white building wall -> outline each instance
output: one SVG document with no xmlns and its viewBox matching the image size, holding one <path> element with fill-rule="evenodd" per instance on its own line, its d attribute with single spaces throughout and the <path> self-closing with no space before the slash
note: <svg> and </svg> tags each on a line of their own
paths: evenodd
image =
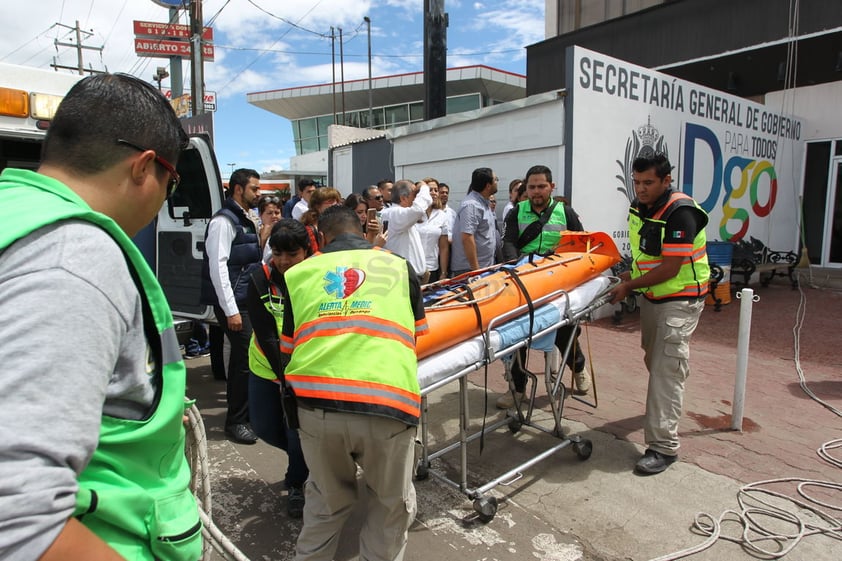
<svg viewBox="0 0 842 561">
<path fill-rule="evenodd" d="M 323 151 L 314 152 L 302 155 L 295 156 L 290 158 L 290 171 L 301 171 L 309 173 L 313 173 L 317 172 L 326 176 L 328 169 L 328 150 L 321 150 Z"/>
<path fill-rule="evenodd" d="M 553 93 L 534 96 L 532 100 L 523 100 L 468 113 L 455 122 L 430 128 L 426 124 L 414 125 L 397 130 L 393 139 L 395 177 L 416 180 L 430 176 L 450 185 L 450 206 L 456 210 L 467 192 L 472 171 L 480 167 L 491 167 L 499 179 L 497 199 L 499 213 L 507 201 L 509 181 L 522 177 L 530 166 L 538 164 L 546 165 L 553 171 L 557 194 L 564 194 L 560 179 L 564 177 L 564 150 L 563 143 L 564 101 Z"/>
<path fill-rule="evenodd" d="M 842 108 L 840 104 L 842 100 L 842 81 L 768 93 L 765 97 L 765 105 L 771 108 L 777 109 L 781 112 L 796 115 L 803 120 L 802 133 L 801 139 L 806 141 L 824 139 L 835 139 L 842 138 Z"/>
</svg>

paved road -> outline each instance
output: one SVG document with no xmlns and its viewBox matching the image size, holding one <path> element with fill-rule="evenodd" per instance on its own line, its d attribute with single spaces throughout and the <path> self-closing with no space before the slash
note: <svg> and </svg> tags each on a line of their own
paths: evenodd
<svg viewBox="0 0 842 561">
<path fill-rule="evenodd" d="M 518 480 L 487 493 L 500 500 L 496 517 L 483 524 L 465 495 L 433 477 L 417 483 L 419 514 L 411 532 L 406 561 L 435 559 L 585 561 L 646 560 L 702 543 L 705 538 L 689 530 L 698 511 L 717 515 L 736 507 L 742 485 L 771 478 L 796 477 L 841 482 L 840 469 L 820 460 L 814 451 L 824 442 L 842 438 L 842 419 L 809 399 L 800 390 L 793 357 L 792 328 L 800 301 L 800 292 L 776 284 L 758 291 L 761 300 L 755 304 L 744 432 L 729 431 L 736 342 L 737 303 L 717 314 L 706 309 L 692 347 L 692 374 L 687 391 L 686 415 L 682 421 L 681 461 L 659 476 L 642 478 L 630 472 L 642 449 L 641 419 L 646 382 L 634 315 L 627 315 L 619 326 L 606 319 L 589 324 L 582 341 L 590 346 L 590 363 L 597 376 L 598 409 L 568 399 L 565 406 L 565 431 L 592 440 L 593 455 L 583 462 L 568 448 L 525 470 Z M 251 559 L 290 560 L 300 523 L 287 518 L 281 481 L 285 465 L 285 454 L 264 444 L 242 446 L 225 441 L 221 427 L 224 415 L 224 384 L 213 381 L 205 358 L 189 362 L 189 392 L 198 399 L 208 431 L 214 494 L 214 520 Z M 838 355 L 842 292 L 807 290 L 800 365 L 814 391 L 837 408 L 842 408 L 842 361 Z M 478 440 L 469 446 L 469 486 L 478 486 L 559 443 L 556 437 L 527 427 L 513 435 L 505 427 L 486 437 L 481 455 Z M 430 398 L 431 435 L 440 443 L 456 436 L 456 386 L 434 392 Z M 471 374 L 468 393 L 473 427 L 480 427 L 486 394 L 491 404 L 504 386 L 499 365 L 489 368 L 487 394 L 483 372 Z M 835 561 L 842 559 L 842 541 L 817 534 L 803 539 L 785 559 Z M 732 560 L 757 559 L 736 545 L 722 541 L 690 560 Z M 357 560 L 356 524 L 346 529 L 338 560 Z M 453 452 L 434 462 L 433 468 L 458 480 L 458 455 Z M 808 493 L 842 508 L 841 491 L 811 487 Z M 549 424 L 547 397 L 539 399 L 536 420 Z M 820 523 L 815 514 L 796 508 L 807 521 Z M 794 494 L 793 486 L 777 484 L 774 489 Z M 537 366 L 543 357 L 533 351 L 530 360 Z M 733 523 L 724 529 L 734 535 Z"/>
</svg>

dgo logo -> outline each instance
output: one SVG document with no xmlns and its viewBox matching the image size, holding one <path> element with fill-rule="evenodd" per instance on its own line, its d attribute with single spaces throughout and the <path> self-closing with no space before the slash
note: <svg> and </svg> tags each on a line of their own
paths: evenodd
<svg viewBox="0 0 842 561">
<path fill-rule="evenodd" d="M 337 267 L 335 271 L 328 272 L 324 278 L 326 292 L 338 298 L 345 299 L 351 295 L 365 282 L 366 276 L 364 271 L 357 268 Z"/>
</svg>

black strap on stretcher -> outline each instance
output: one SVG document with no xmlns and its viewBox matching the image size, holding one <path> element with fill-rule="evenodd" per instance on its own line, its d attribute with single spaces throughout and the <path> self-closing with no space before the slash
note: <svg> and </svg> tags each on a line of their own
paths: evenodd
<svg viewBox="0 0 842 561">
<path fill-rule="evenodd" d="M 484 448 L 484 437 L 486 422 L 488 411 L 488 366 L 489 362 L 488 357 L 490 342 L 488 336 L 488 332 L 483 328 L 482 321 L 482 314 L 473 291 L 467 283 L 464 286 L 464 287 L 476 316 L 477 324 L 484 342 L 484 346 L 486 350 L 486 357 L 484 371 L 484 411 L 482 425 L 480 435 L 480 455 Z"/>
</svg>

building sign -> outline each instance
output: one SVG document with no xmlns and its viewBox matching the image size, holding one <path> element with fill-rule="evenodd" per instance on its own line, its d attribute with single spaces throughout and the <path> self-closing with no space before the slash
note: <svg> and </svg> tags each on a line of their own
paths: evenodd
<svg viewBox="0 0 842 561">
<path fill-rule="evenodd" d="M 138 38 L 136 37 L 134 42 L 136 54 L 141 56 L 156 57 L 165 57 L 177 56 L 183 58 L 190 58 L 190 43 L 186 41 L 178 41 L 174 40 Z M 202 50 L 205 61 L 214 61 L 214 49 L 212 44 L 202 44 Z"/>
<path fill-rule="evenodd" d="M 568 83 L 565 140 L 565 178 L 572 197 L 572 203 L 588 229 L 610 232 L 622 253 L 630 253 L 626 218 L 628 205 L 634 197 L 631 163 L 639 155 L 656 152 L 666 153 L 673 166 L 673 186 L 693 197 L 709 215 L 708 240 L 736 241 L 754 237 L 778 251 L 798 248 L 799 230 L 799 199 L 803 145 L 801 139 L 802 121 L 773 108 L 578 47 L 570 47 L 567 54 Z"/>
<path fill-rule="evenodd" d="M 187 90 L 183 95 L 173 100 L 171 89 L 164 89 L 163 93 L 167 99 L 171 101 L 171 103 L 178 114 L 181 107 L 186 104 L 184 116 L 189 113 L 192 106 L 191 99 L 191 91 Z M 210 91 L 204 91 L 204 110 L 207 112 L 213 112 L 217 110 L 217 96 L 216 92 Z"/>
<path fill-rule="evenodd" d="M 190 26 L 181 24 L 175 24 L 160 22 L 152 22 L 133 20 L 135 36 L 143 36 L 164 38 L 187 39 L 192 37 Z M 213 29 L 208 27 L 204 27 L 202 37 L 202 41 L 213 41 Z"/>
</svg>

